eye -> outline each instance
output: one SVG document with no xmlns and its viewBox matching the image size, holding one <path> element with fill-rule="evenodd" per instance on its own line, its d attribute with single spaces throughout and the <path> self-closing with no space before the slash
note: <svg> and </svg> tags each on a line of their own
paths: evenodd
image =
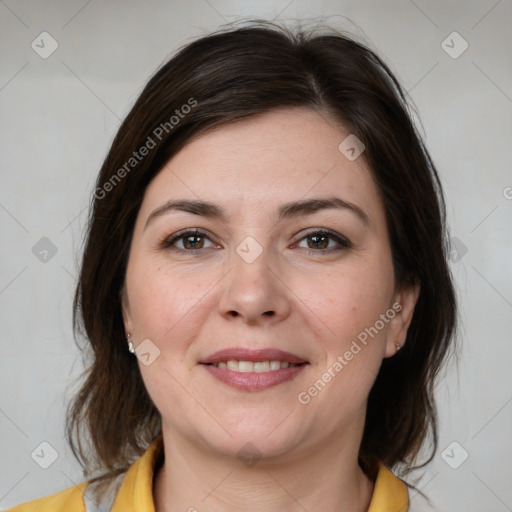
<svg viewBox="0 0 512 512">
<path fill-rule="evenodd" d="M 170 248 L 178 250 L 178 251 L 193 252 L 214 247 L 218 248 L 219 246 L 213 243 L 210 239 L 207 234 L 197 229 L 189 230 L 179 232 L 169 238 L 164 239 L 160 244 L 162 248 Z M 205 245 L 207 240 L 210 242 L 210 246 Z"/>
<path fill-rule="evenodd" d="M 351 242 L 344 236 L 326 229 L 317 229 L 317 230 L 309 233 L 301 239 L 297 245 L 297 247 L 305 248 L 308 254 L 320 254 L 347 249 L 352 247 Z M 301 245 L 305 240 L 306 246 Z"/>
</svg>

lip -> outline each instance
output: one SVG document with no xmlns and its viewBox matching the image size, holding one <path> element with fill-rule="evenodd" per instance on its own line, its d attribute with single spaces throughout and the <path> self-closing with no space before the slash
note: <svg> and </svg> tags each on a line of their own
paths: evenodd
<svg viewBox="0 0 512 512">
<path fill-rule="evenodd" d="M 218 363 L 224 361 L 232 360 L 256 362 L 257 361 L 266 361 L 277 360 L 294 364 L 299 364 L 306 363 L 309 362 L 292 353 L 273 348 L 253 350 L 242 348 L 229 348 L 218 351 L 198 363 L 203 364 L 207 364 Z M 277 372 L 280 370 L 274 370 Z"/>
<path fill-rule="evenodd" d="M 207 370 L 211 375 L 220 381 L 236 389 L 244 391 L 260 391 L 272 387 L 290 380 L 294 378 L 308 366 L 307 364 L 265 372 L 250 372 L 246 373 L 233 371 L 226 368 L 221 368 L 211 365 L 204 364 L 201 366 Z"/>
<path fill-rule="evenodd" d="M 265 349 L 253 350 L 241 348 L 227 348 L 214 353 L 198 363 L 216 379 L 236 389 L 244 391 L 261 391 L 293 379 L 308 366 L 308 362 L 295 354 L 277 349 Z M 264 372 L 238 372 L 230 370 L 226 368 L 219 368 L 211 364 L 229 360 L 248 361 L 254 362 L 259 361 L 268 361 L 277 360 L 299 365 L 297 366 Z"/>
</svg>

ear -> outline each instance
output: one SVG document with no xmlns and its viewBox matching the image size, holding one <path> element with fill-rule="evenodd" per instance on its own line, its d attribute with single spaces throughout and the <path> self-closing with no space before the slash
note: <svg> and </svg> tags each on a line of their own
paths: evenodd
<svg viewBox="0 0 512 512">
<path fill-rule="evenodd" d="M 132 327 L 132 323 L 128 297 L 126 289 L 126 284 L 124 283 L 120 291 L 120 298 L 123 318 L 125 330 L 125 334 L 131 333 L 133 332 Z"/>
<path fill-rule="evenodd" d="M 406 285 L 397 292 L 394 297 L 394 301 L 390 309 L 396 312 L 394 317 L 390 320 L 387 334 L 387 338 L 385 354 L 385 358 L 394 356 L 397 352 L 397 346 L 402 347 L 406 340 L 407 331 L 412 320 L 415 306 L 419 296 L 420 288 L 419 284 Z"/>
</svg>

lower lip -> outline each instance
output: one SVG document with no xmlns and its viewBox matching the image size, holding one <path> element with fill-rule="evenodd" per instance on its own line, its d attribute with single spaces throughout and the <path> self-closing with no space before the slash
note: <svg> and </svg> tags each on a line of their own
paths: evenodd
<svg viewBox="0 0 512 512">
<path fill-rule="evenodd" d="M 245 391 L 258 391 L 263 390 L 290 380 L 296 377 L 308 364 L 302 364 L 297 366 L 264 372 L 239 372 L 211 365 L 202 364 L 203 367 L 213 376 L 217 379 L 234 388 Z"/>
</svg>

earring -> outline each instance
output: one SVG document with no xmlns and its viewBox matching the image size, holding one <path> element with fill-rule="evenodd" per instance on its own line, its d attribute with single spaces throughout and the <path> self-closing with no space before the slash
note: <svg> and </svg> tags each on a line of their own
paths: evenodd
<svg viewBox="0 0 512 512">
<path fill-rule="evenodd" d="M 401 347 L 396 341 L 395 344 L 396 352 L 398 352 L 401 348 Z"/>
<path fill-rule="evenodd" d="M 135 349 L 132 342 L 130 340 L 130 335 L 128 332 L 127 337 L 128 349 L 130 353 L 134 354 L 135 353 Z"/>
</svg>

